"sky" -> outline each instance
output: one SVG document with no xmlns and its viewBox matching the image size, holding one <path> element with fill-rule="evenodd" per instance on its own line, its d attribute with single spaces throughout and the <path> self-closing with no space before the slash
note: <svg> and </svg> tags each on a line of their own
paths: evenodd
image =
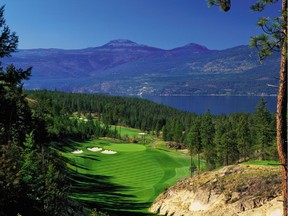
<svg viewBox="0 0 288 216">
<path fill-rule="evenodd" d="M 197 43 L 212 49 L 220 50 L 240 45 L 247 45 L 251 36 L 261 34 L 261 29 L 256 24 L 259 18 L 264 16 L 269 17 L 279 16 L 281 7 L 280 2 L 276 5 L 270 6 L 262 13 L 250 11 L 250 6 L 256 0 L 232 0 L 231 10 L 227 13 L 223 12 L 217 7 L 208 8 L 206 0 L 0 0 L 0 5 L 5 5 L 5 11 L 4 15 L 7 24 L 11 30 L 16 32 L 19 37 L 18 49 L 47 48 L 78 49 L 101 46 L 112 40 L 119 39 L 128 39 L 140 44 L 166 49 L 171 49 L 183 46 L 190 43 Z"/>
</svg>

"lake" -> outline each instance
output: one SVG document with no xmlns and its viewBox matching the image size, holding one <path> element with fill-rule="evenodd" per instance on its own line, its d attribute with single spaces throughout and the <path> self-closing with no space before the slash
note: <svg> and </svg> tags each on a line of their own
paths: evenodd
<svg viewBox="0 0 288 216">
<path fill-rule="evenodd" d="M 267 109 L 271 112 L 276 112 L 276 107 L 277 97 L 267 96 L 263 97 L 257 96 L 147 96 L 145 98 L 157 103 L 162 104 L 173 107 L 180 110 L 197 113 L 198 114 L 203 114 L 209 109 L 211 113 L 216 115 L 221 114 L 227 114 L 231 113 L 244 112 L 253 113 L 260 99 L 264 98 L 267 103 L 266 105 Z"/>
</svg>

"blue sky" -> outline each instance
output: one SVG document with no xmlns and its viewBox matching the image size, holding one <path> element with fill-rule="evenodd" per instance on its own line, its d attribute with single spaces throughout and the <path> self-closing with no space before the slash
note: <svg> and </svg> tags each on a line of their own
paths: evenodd
<svg viewBox="0 0 288 216">
<path fill-rule="evenodd" d="M 165 49 L 170 49 L 192 43 L 196 43 L 207 46 L 210 49 L 224 49 L 249 43 L 249 37 L 262 32 L 256 25 L 258 18 L 265 16 L 273 17 L 280 13 L 280 4 L 271 6 L 263 13 L 252 12 L 249 7 L 256 0 L 232 0 L 232 7 L 230 13 L 224 13 L 217 7 L 208 8 L 206 0 L 24 0 L 0 0 L 1 5 L 6 5 L 5 10 L 5 15 L 6 21 L 12 31 L 15 31 L 19 37 L 19 49 L 42 48 L 52 48 L 75 49 L 100 46 L 111 40 L 118 39 L 129 39 L 138 43 Z"/>
</svg>

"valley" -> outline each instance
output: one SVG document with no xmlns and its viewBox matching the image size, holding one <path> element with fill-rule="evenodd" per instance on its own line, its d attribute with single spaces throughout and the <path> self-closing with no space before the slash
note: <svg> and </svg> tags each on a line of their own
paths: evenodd
<svg viewBox="0 0 288 216">
<path fill-rule="evenodd" d="M 131 3 L 105 0 L 82 3 L 58 1 L 14 3 L 10 0 L 0 8 L 0 216 L 28 216 L 32 215 L 55 216 L 125 216 L 167 215 L 172 216 L 263 216 L 287 215 L 287 43 L 286 1 L 258 1 L 238 4 L 231 13 L 219 15 L 212 10 L 207 14 L 207 6 L 219 6 L 225 13 L 231 9 L 231 0 L 210 0 L 202 5 L 195 2 L 156 1 Z M 218 111 L 212 112 L 209 105 L 205 112 L 191 112 L 186 108 L 197 103 L 188 99 L 188 104 L 177 101 L 178 109 L 144 99 L 150 97 L 185 96 L 208 97 Z M 222 112 L 219 107 L 242 106 L 245 97 L 254 100 L 259 99 L 258 103 L 253 103 L 253 111 Z M 25 45 L 19 44 L 19 37 L 6 23 L 4 15 L 6 4 L 12 26 L 18 28 Z M 277 96 L 277 110 L 270 111 L 264 96 Z M 254 19 L 258 19 L 257 25 L 265 32 L 261 35 L 249 26 Z M 112 39 L 121 37 L 130 38 L 149 43 L 156 39 L 153 46 L 141 44 L 127 39 Z M 244 44 L 245 30 L 253 35 L 249 46 Z M 263 9 L 268 6 L 272 9 L 269 13 L 272 18 L 265 18 Z M 110 41 L 99 46 L 92 46 L 104 38 Z M 243 5 L 250 7 L 250 13 L 241 12 Z M 260 19 L 251 14 L 251 10 L 262 14 Z M 241 103 L 231 105 L 232 97 Z M 204 44 L 210 44 L 218 49 L 210 49 Z M 186 37 L 199 43 L 188 43 Z M 165 41 L 165 49 L 157 47 Z M 213 101 L 211 96 L 217 96 L 217 103 Z M 91 47 L 81 48 L 84 43 Z M 48 48 L 39 48 L 38 43 Z M 218 96 L 227 96 L 221 101 Z M 29 49 L 18 49 L 18 45 Z M 282 12 L 278 7 L 282 2 Z M 57 49 L 51 44 L 58 44 Z"/>
</svg>

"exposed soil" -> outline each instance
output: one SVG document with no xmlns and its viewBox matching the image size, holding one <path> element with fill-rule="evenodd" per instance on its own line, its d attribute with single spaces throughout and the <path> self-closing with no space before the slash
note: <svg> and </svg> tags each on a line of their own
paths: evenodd
<svg viewBox="0 0 288 216">
<path fill-rule="evenodd" d="M 174 186 L 168 189 L 158 197 L 150 208 L 151 212 L 157 213 L 161 215 L 195 215 L 200 216 L 209 215 L 218 216 L 223 215 L 227 216 L 238 215 L 244 216 L 257 215 L 281 216 L 282 212 L 281 193 L 281 177 L 280 168 L 268 166 L 244 165 L 235 165 L 225 167 L 221 170 L 202 173 L 200 176 L 196 175 L 191 178 L 180 181 Z"/>
</svg>

